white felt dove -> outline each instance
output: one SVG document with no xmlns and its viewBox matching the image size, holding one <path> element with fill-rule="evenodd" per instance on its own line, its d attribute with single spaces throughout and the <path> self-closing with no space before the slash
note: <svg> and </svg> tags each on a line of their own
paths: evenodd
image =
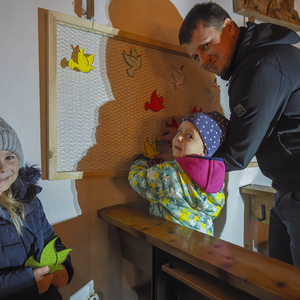
<svg viewBox="0 0 300 300">
<path fill-rule="evenodd" d="M 178 86 L 182 84 L 184 80 L 184 77 L 186 76 L 183 75 L 182 70 L 183 66 L 182 66 L 177 70 L 176 71 L 174 67 L 173 70 L 173 75 L 176 81 L 176 89 L 178 89 Z"/>
</svg>

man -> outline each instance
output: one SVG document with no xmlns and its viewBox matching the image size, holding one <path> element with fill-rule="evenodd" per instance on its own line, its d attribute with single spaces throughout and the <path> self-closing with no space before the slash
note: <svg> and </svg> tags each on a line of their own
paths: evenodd
<svg viewBox="0 0 300 300">
<path fill-rule="evenodd" d="M 226 140 L 216 156 L 223 156 L 227 171 L 238 170 L 246 167 L 252 158 L 256 155 L 259 166 L 263 174 L 273 180 L 273 186 L 277 191 L 275 198 L 275 204 L 271 211 L 269 235 L 269 250 L 270 256 L 300 267 L 300 91 L 300 49 L 290 45 L 300 42 L 298 35 L 290 29 L 276 25 L 263 23 L 258 25 L 250 23 L 245 27 L 237 27 L 226 11 L 217 4 L 211 2 L 195 5 L 190 11 L 184 20 L 179 33 L 180 44 L 184 47 L 191 58 L 196 60 L 202 68 L 209 72 L 219 75 L 222 79 L 229 80 L 229 94 L 231 115 Z M 159 139 L 164 140 L 170 139 L 165 131 Z"/>
</svg>

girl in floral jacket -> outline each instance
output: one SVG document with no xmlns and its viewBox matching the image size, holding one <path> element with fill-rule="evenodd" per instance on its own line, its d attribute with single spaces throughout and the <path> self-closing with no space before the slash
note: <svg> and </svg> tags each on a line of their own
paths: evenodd
<svg viewBox="0 0 300 300">
<path fill-rule="evenodd" d="M 227 123 L 227 119 L 218 112 L 214 111 L 210 112 L 194 113 L 181 120 L 177 133 L 173 140 L 172 145 L 174 160 L 151 166 L 150 159 L 143 155 L 139 155 L 131 167 L 129 174 L 129 183 L 133 189 L 150 202 L 149 212 L 153 215 L 158 216 L 171 221 L 210 235 L 214 235 L 213 221 L 219 214 L 225 202 L 224 190 L 225 168 L 222 158 L 211 158 L 225 138 Z"/>
</svg>

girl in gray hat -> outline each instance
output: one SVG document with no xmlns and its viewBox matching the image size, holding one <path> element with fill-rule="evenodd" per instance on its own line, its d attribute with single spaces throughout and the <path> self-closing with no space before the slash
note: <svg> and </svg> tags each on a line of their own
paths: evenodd
<svg viewBox="0 0 300 300">
<path fill-rule="evenodd" d="M 0 297 L 4 300 L 36 299 L 41 300 L 56 300 L 63 299 L 57 289 L 69 283 L 73 275 L 73 270 L 69 255 L 62 265 L 62 269 L 48 275 L 50 271 L 49 266 L 39 267 L 35 269 L 25 264 L 29 257 L 33 257 L 34 261 L 40 262 L 41 254 L 46 244 L 56 238 L 55 234 L 44 213 L 42 204 L 36 194 L 41 192 L 42 188 L 36 185 L 41 176 L 40 170 L 32 166 L 25 165 L 21 143 L 14 129 L 7 124 L 1 117 L 0 119 Z M 57 252 L 66 249 L 58 237 L 55 241 L 55 247 Z"/>
</svg>

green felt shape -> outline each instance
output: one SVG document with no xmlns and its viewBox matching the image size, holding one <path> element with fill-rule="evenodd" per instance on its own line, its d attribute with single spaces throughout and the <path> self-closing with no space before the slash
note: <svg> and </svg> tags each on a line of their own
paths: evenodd
<svg viewBox="0 0 300 300">
<path fill-rule="evenodd" d="M 73 249 L 67 249 L 57 252 L 55 246 L 55 242 L 58 237 L 56 237 L 56 238 L 50 241 L 44 248 L 41 255 L 40 262 L 35 261 L 33 256 L 29 257 L 25 264 L 25 267 L 29 267 L 36 268 L 45 266 L 49 266 L 50 270 L 50 274 L 54 273 L 54 272 L 59 270 L 63 270 L 63 266 L 61 265 L 66 259 L 69 253 Z"/>
</svg>

